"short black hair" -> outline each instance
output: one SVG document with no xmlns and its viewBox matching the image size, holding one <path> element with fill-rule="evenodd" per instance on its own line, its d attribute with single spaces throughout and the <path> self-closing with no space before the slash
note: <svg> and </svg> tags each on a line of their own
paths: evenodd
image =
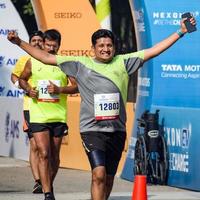
<svg viewBox="0 0 200 200">
<path fill-rule="evenodd" d="M 55 29 L 48 29 L 48 30 L 44 32 L 43 41 L 45 41 L 45 39 L 52 40 L 56 40 L 58 43 L 60 47 L 61 41 L 61 35 L 59 31 Z"/>
<path fill-rule="evenodd" d="M 30 43 L 32 38 L 35 36 L 40 36 L 43 40 L 43 35 L 44 35 L 42 31 L 38 30 L 33 32 L 32 32 L 29 37 L 29 43 Z"/>
<path fill-rule="evenodd" d="M 115 37 L 113 33 L 111 33 L 113 32 L 107 29 L 100 29 L 96 31 L 95 31 L 92 36 L 91 41 L 92 39 L 92 45 L 95 46 L 96 42 L 96 40 L 103 37 L 106 38 L 110 38 L 112 40 L 114 47 L 115 45 Z"/>
</svg>

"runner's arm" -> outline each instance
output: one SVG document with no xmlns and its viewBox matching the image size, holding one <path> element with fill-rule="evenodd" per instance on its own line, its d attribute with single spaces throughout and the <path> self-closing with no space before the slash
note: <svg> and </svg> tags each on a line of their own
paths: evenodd
<svg viewBox="0 0 200 200">
<path fill-rule="evenodd" d="M 56 58 L 56 56 L 52 54 L 49 54 L 49 53 L 37 48 L 33 47 L 28 43 L 20 39 L 15 31 L 10 31 L 7 36 L 7 39 L 14 44 L 18 45 L 19 47 L 25 51 L 30 55 L 36 59 L 44 63 L 45 64 L 53 65 L 57 65 Z"/>
<path fill-rule="evenodd" d="M 144 61 L 146 61 L 152 58 L 157 56 L 166 50 L 174 44 L 180 37 L 180 35 L 176 32 L 172 34 L 172 35 L 158 43 L 152 47 L 144 50 Z M 185 25 L 184 22 L 186 19 L 183 19 L 182 21 L 181 19 L 180 33 L 184 34 L 187 33 L 187 30 Z M 190 21 L 194 26 L 196 23 L 195 19 L 193 18 L 191 18 Z"/>
</svg>

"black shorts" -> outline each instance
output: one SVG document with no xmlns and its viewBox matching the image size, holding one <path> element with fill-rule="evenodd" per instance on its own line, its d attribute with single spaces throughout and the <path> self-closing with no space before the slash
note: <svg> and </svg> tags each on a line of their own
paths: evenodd
<svg viewBox="0 0 200 200">
<path fill-rule="evenodd" d="M 22 123 L 24 123 L 23 127 L 23 131 L 27 133 L 29 139 L 31 139 L 33 136 L 32 131 L 30 125 L 30 115 L 28 110 L 25 110 L 23 111 L 24 115 L 24 122 Z"/>
<path fill-rule="evenodd" d="M 106 170 L 106 174 L 115 176 L 117 169 L 125 144 L 126 136 L 126 132 L 122 132 L 116 131 L 118 132 L 87 132 L 81 133 L 82 142 L 89 159 L 90 164 L 92 169 L 93 169 L 98 166 L 105 166 Z M 93 161 L 96 159 L 97 161 L 99 158 L 100 162 L 97 162 Z M 93 164 L 96 163 L 98 164 Z"/>
<path fill-rule="evenodd" d="M 66 123 L 56 122 L 52 122 L 54 123 L 30 123 L 31 129 L 33 134 L 37 132 L 48 131 L 49 131 L 49 132 L 52 137 L 62 137 L 68 134 L 68 127 Z"/>
</svg>

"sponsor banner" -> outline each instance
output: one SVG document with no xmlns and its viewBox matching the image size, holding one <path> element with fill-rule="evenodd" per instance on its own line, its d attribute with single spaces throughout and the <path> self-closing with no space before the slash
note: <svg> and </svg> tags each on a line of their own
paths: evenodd
<svg viewBox="0 0 200 200">
<path fill-rule="evenodd" d="M 160 116 L 160 120 L 164 120 L 164 126 L 165 138 L 167 146 L 168 157 L 169 165 L 168 184 L 172 186 L 181 187 L 190 189 L 195 190 L 200 190 L 200 186 L 199 182 L 200 176 L 197 172 L 198 172 L 200 165 L 200 158 L 197 156 L 199 152 L 199 144 L 200 146 L 199 137 L 199 119 L 200 109 L 194 108 L 187 108 L 159 106 L 152 106 L 153 111 L 157 109 L 161 110 Z"/>
<path fill-rule="evenodd" d="M 56 0 L 56 4 L 54 0 L 42 1 L 44 0 L 36 0 L 38 1 L 31 0 L 36 17 L 37 22 L 39 29 L 45 31 L 46 29 L 53 28 L 59 30 L 62 36 L 62 42 L 59 50 L 59 54 L 71 56 L 82 56 L 80 55 L 89 56 L 94 56 L 93 52 L 91 49 L 91 36 L 93 32 L 100 28 L 100 23 L 97 18 L 93 8 L 92 9 L 91 3 L 87 0 Z"/>
<path fill-rule="evenodd" d="M 15 88 L 10 80 L 11 72 L 12 68 L 16 65 L 17 60 L 20 56 L 25 54 L 25 52 L 15 45 L 11 44 L 6 38 L 9 30 L 16 30 L 20 35 L 20 37 L 27 41 L 28 41 L 28 34 L 20 17 L 18 13 L 10 0 L 0 0 L 0 54 L 0 96 L 22 97 L 24 92 Z M 15 18 L 14 23 L 13 22 L 13 18 L 14 20 Z"/>
<path fill-rule="evenodd" d="M 189 34 L 187 34 L 168 50 L 152 60 L 148 61 L 139 72 L 138 87 L 138 91 L 135 120 L 126 161 L 122 174 L 122 178 L 130 180 L 134 179 L 133 169 L 134 149 L 137 136 L 137 120 L 146 109 L 153 111 L 155 107 L 160 107 L 160 116 L 166 111 L 162 108 L 164 107 L 169 111 L 164 114 L 164 121 L 168 120 L 168 127 L 176 127 L 182 130 L 187 135 L 190 127 L 197 127 L 192 129 L 192 131 L 195 138 L 198 133 L 198 123 L 192 115 L 194 112 L 196 117 L 198 116 L 200 103 L 199 99 L 200 95 L 200 63 L 199 58 L 200 46 L 198 45 L 200 36 L 200 31 Z M 190 12 L 196 17 L 197 21 L 200 16 L 200 7 L 199 0 L 193 0 L 189 2 L 187 0 L 179 1 L 170 0 L 166 2 L 161 1 L 133 0 L 129 3 L 131 3 L 136 33 L 138 49 L 144 49 L 152 46 L 178 30 L 180 26 L 181 15 L 186 12 Z M 198 189 L 200 185 L 190 182 L 194 175 L 187 169 L 194 169 L 196 164 L 192 162 L 192 153 L 188 159 L 191 159 L 189 168 L 181 166 L 184 172 L 181 178 L 180 173 L 173 169 L 179 168 L 177 166 L 170 168 L 168 184 L 170 185 L 194 189 Z M 174 148 L 171 159 L 186 159 L 186 157 L 183 148 Z M 189 124 L 185 125 L 186 118 L 191 117 Z M 188 152 L 195 152 L 189 145 Z M 176 116 L 173 112 L 177 112 L 181 117 Z M 197 23 L 197 29 L 198 31 L 200 28 Z M 183 109 L 183 107 L 187 107 L 187 109 Z M 176 126 L 173 125 L 174 122 Z"/>
<path fill-rule="evenodd" d="M 4 106 L 1 106 L 0 119 L 0 155 L 2 156 L 6 156 L 13 157 L 19 159 L 28 160 L 29 150 L 29 140 L 27 134 L 23 132 L 22 128 L 23 126 L 23 100 L 20 98 L 14 98 L 0 97 L 0 105 Z"/>
</svg>

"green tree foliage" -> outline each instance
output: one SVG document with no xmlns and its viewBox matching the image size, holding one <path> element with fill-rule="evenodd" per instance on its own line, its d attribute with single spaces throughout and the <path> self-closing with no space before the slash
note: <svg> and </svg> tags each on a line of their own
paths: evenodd
<svg viewBox="0 0 200 200">
<path fill-rule="evenodd" d="M 31 16 L 31 15 L 35 15 L 34 14 L 31 2 L 29 1 L 30 2 L 26 2 L 28 3 L 24 5 L 23 8 L 23 13 Z"/>
<path fill-rule="evenodd" d="M 31 2 L 30 0 L 11 0 L 12 2 L 15 6 L 19 5 L 18 7 L 22 8 L 23 9 L 19 11 L 21 12 L 25 15 L 29 15 L 30 16 L 34 15 L 34 14 Z"/>
</svg>

